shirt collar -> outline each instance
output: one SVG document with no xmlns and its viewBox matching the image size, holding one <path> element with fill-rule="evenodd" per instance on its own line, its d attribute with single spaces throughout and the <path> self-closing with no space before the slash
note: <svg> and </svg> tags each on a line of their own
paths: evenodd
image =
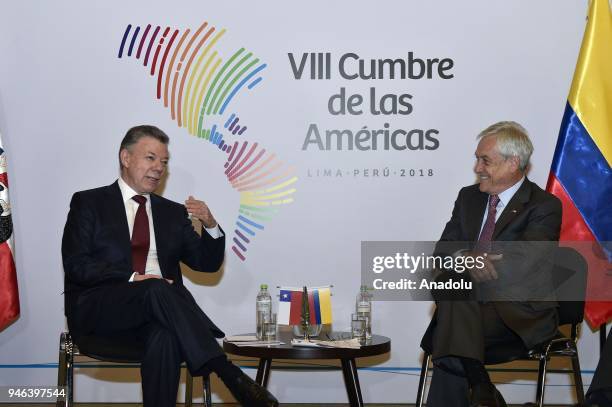
<svg viewBox="0 0 612 407">
<path fill-rule="evenodd" d="M 137 195 L 141 195 L 146 197 L 148 202 L 150 201 L 150 197 L 149 194 L 139 194 L 135 191 L 123 180 L 121 176 L 118 179 L 118 185 L 122 195 L 122 197 L 124 204 L 129 201 L 130 201 L 133 196 Z"/>
<path fill-rule="evenodd" d="M 520 180 L 509 188 L 498 194 L 498 196 L 502 205 L 497 205 L 503 207 L 507 206 L 509 202 L 521 186 L 525 180 L 525 176 L 523 176 Z"/>
</svg>

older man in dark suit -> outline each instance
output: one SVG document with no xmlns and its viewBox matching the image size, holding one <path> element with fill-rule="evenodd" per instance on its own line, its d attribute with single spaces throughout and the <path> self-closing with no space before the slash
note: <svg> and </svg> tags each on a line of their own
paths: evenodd
<svg viewBox="0 0 612 407">
<path fill-rule="evenodd" d="M 473 267 L 467 276 L 475 285 L 479 297 L 464 297 L 460 300 L 439 300 L 431 323 L 422 341 L 422 347 L 432 353 L 434 370 L 427 403 L 428 407 L 505 406 L 505 401 L 492 383 L 484 367 L 484 356 L 487 348 L 502 344 L 515 343 L 527 350 L 555 335 L 558 323 L 557 304 L 550 295 L 553 290 L 548 268 L 541 250 L 528 247 L 535 242 L 558 241 L 561 222 L 561 202 L 528 180 L 525 175 L 533 148 L 525 130 L 516 122 L 499 122 L 481 132 L 475 154 L 476 158 L 475 172 L 478 178 L 477 184 L 463 188 L 459 193 L 450 220 L 446 225 L 436 249 L 439 253 L 452 252 L 453 256 L 484 256 L 484 267 Z"/>
<path fill-rule="evenodd" d="M 119 149 L 120 178 L 109 186 L 75 193 L 72 199 L 62 241 L 62 253 L 65 275 L 66 313 L 69 327 L 77 343 L 80 335 L 115 336 L 128 337 L 141 344 L 144 350 L 144 358 L 141 367 L 144 407 L 162 407 L 175 406 L 180 374 L 180 363 L 185 360 L 192 375 L 216 372 L 241 404 L 251 406 L 275 406 L 279 404 L 268 391 L 259 386 L 228 360 L 216 340 L 224 335 L 199 307 L 183 284 L 179 261 L 197 271 L 214 273 L 221 267 L 224 257 L 225 240 L 223 232 L 205 203 L 190 196 L 183 205 L 154 194 L 164 176 L 169 161 L 168 136 L 155 126 L 138 126 L 128 130 Z M 187 213 L 202 221 L 201 237 L 193 228 Z"/>
</svg>

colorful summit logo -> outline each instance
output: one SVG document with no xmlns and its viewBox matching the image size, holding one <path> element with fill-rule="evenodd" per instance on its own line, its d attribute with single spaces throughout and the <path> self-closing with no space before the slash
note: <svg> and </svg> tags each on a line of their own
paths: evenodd
<svg viewBox="0 0 612 407">
<path fill-rule="evenodd" d="M 296 181 L 295 170 L 256 142 L 246 140 L 253 131 L 240 121 L 239 115 L 231 110 L 231 101 L 250 93 L 263 79 L 261 74 L 267 67 L 253 53 L 241 48 L 230 54 L 229 58 L 224 58 L 217 49 L 217 44 L 226 33 L 226 29 L 219 30 L 205 22 L 195 31 L 156 27 L 149 24 L 145 27 L 128 25 L 123 35 L 118 53 L 118 58 L 130 57 L 140 61 L 156 82 L 156 98 L 169 108 L 172 119 L 189 133 L 215 146 L 217 151 L 228 156 L 223 169 L 229 183 L 240 193 L 240 206 L 235 225 L 232 250 L 240 260 L 245 261 L 249 244 L 259 231 L 264 230 L 264 224 L 278 212 L 280 206 L 293 202 Z"/>
</svg>

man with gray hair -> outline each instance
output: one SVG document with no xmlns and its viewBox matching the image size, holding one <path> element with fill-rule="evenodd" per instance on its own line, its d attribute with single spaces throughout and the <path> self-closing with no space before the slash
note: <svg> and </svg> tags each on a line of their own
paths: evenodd
<svg viewBox="0 0 612 407">
<path fill-rule="evenodd" d="M 495 249 L 501 246 L 510 247 L 513 242 L 554 242 L 559 240 L 562 210 L 560 201 L 527 179 L 526 175 L 533 146 L 524 128 L 516 122 L 505 121 L 491 125 L 478 135 L 479 142 L 475 152 L 477 183 L 463 188 L 459 193 L 451 216 L 436 247 L 438 254 L 451 247 L 453 255 L 471 255 L 484 257 L 483 267 L 474 267 L 464 277 L 474 282 L 476 293 L 483 292 L 496 283 L 506 289 L 504 278 L 512 278 L 521 287 L 547 285 L 543 267 L 534 267 L 540 256 L 533 256 L 534 265 L 522 258 L 519 268 L 516 262 L 509 268 L 507 259 Z M 493 347 L 513 345 L 522 353 L 553 337 L 558 327 L 557 305 L 556 301 L 542 301 L 540 295 L 525 295 L 525 300 L 495 297 L 491 298 L 474 297 L 474 291 L 458 300 L 437 299 L 435 313 L 420 345 L 433 357 L 434 371 L 427 402 L 427 407 L 506 406 L 504 399 L 492 383 L 484 367 L 485 356 Z M 518 293 L 522 296 L 525 290 L 518 289 Z"/>
</svg>

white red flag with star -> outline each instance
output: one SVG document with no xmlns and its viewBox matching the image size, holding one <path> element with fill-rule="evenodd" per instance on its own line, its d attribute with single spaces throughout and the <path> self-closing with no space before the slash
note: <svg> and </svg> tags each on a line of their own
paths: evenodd
<svg viewBox="0 0 612 407">
<path fill-rule="evenodd" d="M 0 137 L 0 331 L 5 328 L 18 318 L 20 310 L 15 264 L 14 259 L 13 232 L 11 212 L 9 197 L 9 186 L 7 173 L 6 154 Z"/>
</svg>

